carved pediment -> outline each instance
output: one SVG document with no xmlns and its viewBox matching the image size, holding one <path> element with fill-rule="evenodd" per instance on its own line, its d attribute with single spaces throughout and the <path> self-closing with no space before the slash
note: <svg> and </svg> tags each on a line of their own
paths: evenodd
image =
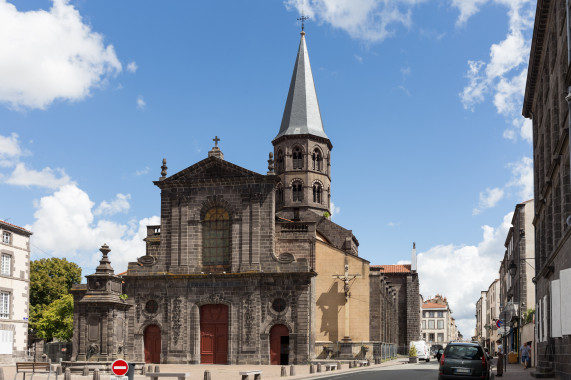
<svg viewBox="0 0 571 380">
<path fill-rule="evenodd" d="M 161 181 L 155 181 L 155 184 L 160 187 L 167 185 L 178 183 L 203 183 L 209 181 L 240 180 L 241 179 L 264 179 L 266 176 L 254 172 L 224 160 L 213 157 L 209 157 Z"/>
</svg>

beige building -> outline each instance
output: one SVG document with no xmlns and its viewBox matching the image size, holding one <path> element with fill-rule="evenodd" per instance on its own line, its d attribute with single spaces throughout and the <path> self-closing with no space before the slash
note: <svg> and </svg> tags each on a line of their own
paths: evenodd
<svg viewBox="0 0 571 380">
<path fill-rule="evenodd" d="M 11 363 L 17 360 L 21 360 L 26 356 L 29 304 L 29 279 L 30 249 L 29 244 L 32 233 L 22 228 L 0 220 L 0 232 L 2 237 L 0 244 L 1 263 L 0 268 L 0 363 Z"/>
<path fill-rule="evenodd" d="M 487 297 L 487 291 L 481 291 L 481 295 L 476 304 L 476 325 L 475 334 L 472 340 L 476 340 L 482 344 L 487 340 L 487 333 L 485 327 L 486 323 Z"/>
<path fill-rule="evenodd" d="M 495 279 L 490 285 L 486 293 L 486 322 L 485 327 L 487 331 L 487 335 L 485 343 L 485 347 L 487 347 L 491 353 L 495 353 L 496 343 L 495 343 L 499 338 L 498 330 L 496 323 L 499 317 L 499 306 L 500 302 L 499 298 L 500 294 L 499 289 L 500 283 L 499 279 Z"/>
<path fill-rule="evenodd" d="M 458 335 L 457 329 L 453 321 L 448 303 L 445 297 L 437 295 L 433 298 L 429 299 L 422 304 L 422 320 L 421 324 L 422 333 L 422 337 L 429 345 L 436 344 L 440 344 L 445 347 L 448 342 L 452 340 L 456 340 Z"/>
</svg>

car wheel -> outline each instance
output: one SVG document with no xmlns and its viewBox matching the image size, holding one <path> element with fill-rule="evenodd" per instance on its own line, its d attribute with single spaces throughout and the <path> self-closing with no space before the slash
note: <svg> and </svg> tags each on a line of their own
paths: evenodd
<svg viewBox="0 0 571 380">
<path fill-rule="evenodd" d="M 430 360 L 428 357 L 426 360 L 427 363 L 431 361 Z"/>
</svg>

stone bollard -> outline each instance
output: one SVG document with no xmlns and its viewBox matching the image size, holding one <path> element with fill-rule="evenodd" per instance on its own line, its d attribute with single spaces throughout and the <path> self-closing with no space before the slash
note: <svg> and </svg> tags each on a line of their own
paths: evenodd
<svg viewBox="0 0 571 380">
<path fill-rule="evenodd" d="M 145 365 L 142 365 L 141 372 L 143 376 L 145 376 L 147 371 L 146 372 L 146 368 Z"/>
<path fill-rule="evenodd" d="M 366 366 L 370 366 L 371 364 L 370 359 L 367 359 L 367 363 Z"/>
<path fill-rule="evenodd" d="M 160 369 L 159 365 L 155 365 L 154 370 L 155 373 L 160 373 Z"/>
<path fill-rule="evenodd" d="M 89 370 L 88 366 L 84 366 L 82 372 L 82 376 L 89 376 Z"/>
<path fill-rule="evenodd" d="M 342 366 L 340 361 L 338 361 L 337 364 L 337 369 L 340 370 L 342 369 Z"/>
<path fill-rule="evenodd" d="M 209 370 L 205 370 L 204 375 L 204 380 L 211 380 L 211 374 Z"/>
<path fill-rule="evenodd" d="M 352 363 L 350 360 L 348 364 L 349 365 L 349 369 L 353 368 Z"/>
<path fill-rule="evenodd" d="M 282 366 L 281 369 L 281 377 L 287 377 L 286 367 L 284 366 Z"/>
<path fill-rule="evenodd" d="M 93 374 L 93 380 L 100 380 L 100 374 L 99 369 L 95 368 L 97 369 L 94 369 Z"/>
<path fill-rule="evenodd" d="M 320 373 L 321 371 L 321 363 L 317 363 L 317 373 Z"/>
<path fill-rule="evenodd" d="M 56 367 L 56 376 L 62 375 L 63 372 L 62 367 L 63 366 L 59 365 L 57 366 Z"/>
<path fill-rule="evenodd" d="M 3 368 L 0 367 L 0 380 L 4 380 L 4 373 Z"/>
<path fill-rule="evenodd" d="M 147 370 L 148 373 L 152 373 L 153 371 L 153 367 L 152 365 L 148 365 Z"/>
<path fill-rule="evenodd" d="M 310 374 L 311 374 L 315 373 L 315 369 L 313 364 L 311 363 L 309 368 L 310 372 Z"/>
<path fill-rule="evenodd" d="M 71 373 L 70 368 L 66 368 L 64 374 L 64 380 L 71 380 Z"/>
<path fill-rule="evenodd" d="M 357 361 L 353 361 L 353 366 L 354 368 L 358 367 Z"/>
<path fill-rule="evenodd" d="M 295 376 L 295 369 L 294 365 L 290 365 L 290 376 Z"/>
</svg>

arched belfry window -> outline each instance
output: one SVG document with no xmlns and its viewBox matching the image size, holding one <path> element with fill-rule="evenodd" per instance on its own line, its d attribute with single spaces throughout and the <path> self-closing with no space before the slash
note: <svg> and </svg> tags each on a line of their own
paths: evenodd
<svg viewBox="0 0 571 380">
<path fill-rule="evenodd" d="M 293 170 L 294 169 L 303 169 L 302 151 L 300 147 L 294 147 L 292 151 Z"/>
<path fill-rule="evenodd" d="M 223 207 L 213 207 L 206 212 L 203 222 L 202 245 L 203 249 L 202 254 L 202 264 L 205 266 L 217 266 L 222 270 L 230 269 L 231 261 L 231 226 L 229 214 Z"/>
<path fill-rule="evenodd" d="M 296 181 L 292 183 L 292 198 L 293 202 L 301 202 L 303 199 L 303 189 L 302 184 L 300 181 Z"/>
<path fill-rule="evenodd" d="M 314 183 L 313 188 L 313 202 L 321 204 L 322 202 L 322 186 L 318 183 Z"/>
<path fill-rule="evenodd" d="M 276 203 L 279 204 L 283 203 L 284 201 L 284 194 L 283 187 L 280 183 L 277 188 L 276 191 Z"/>
<path fill-rule="evenodd" d="M 277 172 L 278 174 L 283 172 L 285 168 L 284 167 L 284 159 L 283 152 L 280 150 L 279 149 L 277 156 Z"/>
<path fill-rule="evenodd" d="M 312 166 L 313 170 L 321 171 L 322 169 L 323 158 L 321 152 L 318 148 L 315 148 L 315 149 L 312 154 Z"/>
</svg>

